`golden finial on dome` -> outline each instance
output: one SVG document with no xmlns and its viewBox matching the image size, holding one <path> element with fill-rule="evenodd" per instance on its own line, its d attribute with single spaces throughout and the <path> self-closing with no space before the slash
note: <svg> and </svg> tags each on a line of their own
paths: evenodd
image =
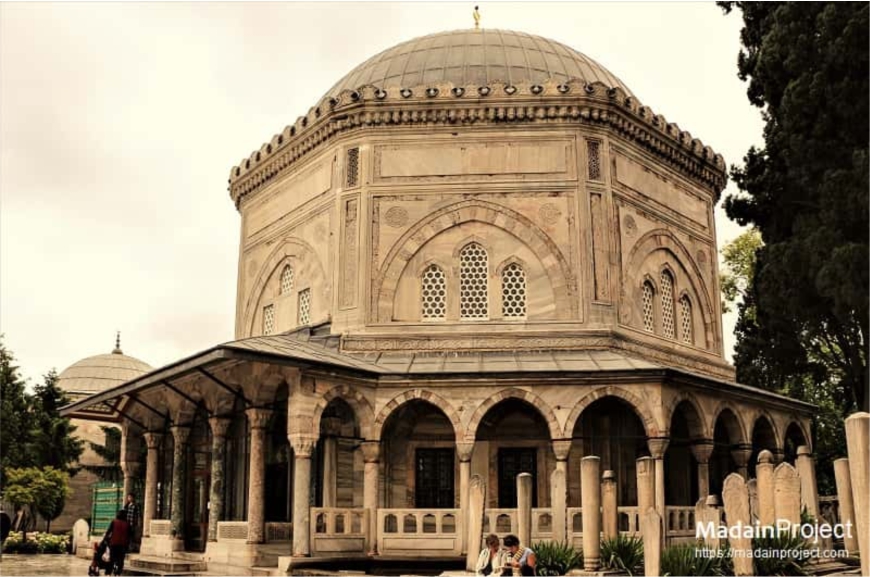
<svg viewBox="0 0 870 577">
<path fill-rule="evenodd" d="M 120 331 L 116 331 L 116 338 L 115 349 L 111 352 L 114 354 L 123 354 L 123 353 L 120 346 Z"/>
<path fill-rule="evenodd" d="M 481 17 L 478 6 L 475 6 L 473 14 L 474 22 L 474 26 L 475 30 L 480 28 L 480 23 Z"/>
</svg>

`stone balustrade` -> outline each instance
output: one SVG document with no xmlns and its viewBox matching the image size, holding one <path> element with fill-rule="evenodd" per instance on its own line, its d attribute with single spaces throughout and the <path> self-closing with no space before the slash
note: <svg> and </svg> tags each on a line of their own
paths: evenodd
<svg viewBox="0 0 870 577">
<path fill-rule="evenodd" d="M 369 513 L 368 509 L 360 508 L 316 507 L 311 508 L 312 529 L 310 544 L 312 555 L 323 554 L 365 554 L 368 539 Z"/>
<path fill-rule="evenodd" d="M 458 555 L 462 553 L 461 546 L 462 517 L 460 509 L 379 509 L 377 513 L 378 541 L 378 550 L 381 555 Z"/>
<path fill-rule="evenodd" d="M 490 534 L 496 534 L 500 539 L 509 534 L 517 534 L 518 528 L 516 509 L 512 508 L 494 508 L 492 509 L 485 509 L 482 534 L 484 538 Z M 532 508 L 532 545 L 541 541 L 553 540 L 553 516 L 550 508 Z"/>
<path fill-rule="evenodd" d="M 669 538 L 680 538 L 689 537 L 694 538 L 696 534 L 695 517 L 695 508 L 692 506 L 670 506 L 666 508 L 666 524 L 667 528 L 666 535 Z"/>
</svg>

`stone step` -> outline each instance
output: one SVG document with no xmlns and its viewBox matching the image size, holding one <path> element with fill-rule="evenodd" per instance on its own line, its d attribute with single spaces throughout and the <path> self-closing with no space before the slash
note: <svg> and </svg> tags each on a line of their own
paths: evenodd
<svg viewBox="0 0 870 577">
<path fill-rule="evenodd" d="M 860 566 L 855 566 L 854 564 L 846 563 L 836 560 L 824 560 L 820 562 L 809 564 L 806 568 L 810 574 L 823 576 L 832 575 L 861 575 L 861 570 Z"/>
<path fill-rule="evenodd" d="M 151 557 L 145 556 L 137 556 L 132 558 L 128 561 L 127 566 L 131 570 L 138 570 L 156 572 L 175 575 L 186 574 L 194 574 L 204 572 L 208 569 L 205 562 L 197 560 L 182 560 L 174 558 Z"/>
</svg>

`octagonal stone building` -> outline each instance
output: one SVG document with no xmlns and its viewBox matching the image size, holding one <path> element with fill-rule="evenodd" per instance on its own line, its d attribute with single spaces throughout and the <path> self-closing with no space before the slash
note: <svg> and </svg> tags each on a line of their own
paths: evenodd
<svg viewBox="0 0 870 577">
<path fill-rule="evenodd" d="M 303 116 L 231 170 L 228 191 L 241 217 L 235 340 L 179 361 L 67 409 L 73 415 L 95 401 L 113 403 L 125 429 L 126 457 L 132 460 L 139 438 L 147 444 L 144 554 L 171 555 L 180 550 L 199 552 L 209 566 L 286 565 L 336 555 L 460 559 L 469 546 L 466 511 L 469 480 L 475 474 L 487 484 L 484 532 L 516 531 L 516 475 L 528 471 L 534 478 L 532 540 L 581 540 L 579 459 L 594 454 L 616 475 L 621 531 L 637 532 L 637 458 L 652 456 L 656 475 L 655 500 L 670 539 L 694 536 L 692 517 L 697 499 L 717 492 L 729 472 L 752 475 L 754 455 L 767 448 L 779 459 L 793 459 L 796 446 L 809 443 L 810 405 L 736 383 L 733 369 L 724 359 L 713 209 L 726 182 L 725 163 L 711 148 L 645 106 L 618 77 L 574 49 L 544 37 L 504 30 L 457 30 L 409 40 L 372 57 L 344 76 Z M 551 483 L 553 471 L 564 471 L 567 484 Z"/>
</svg>

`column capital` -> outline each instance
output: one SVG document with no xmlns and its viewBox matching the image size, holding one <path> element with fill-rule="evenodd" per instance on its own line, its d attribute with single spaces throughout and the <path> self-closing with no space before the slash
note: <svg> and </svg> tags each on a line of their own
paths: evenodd
<svg viewBox="0 0 870 577">
<path fill-rule="evenodd" d="M 690 445 L 690 450 L 693 456 L 698 463 L 708 463 L 714 449 L 714 443 L 712 439 L 699 439 Z"/>
<path fill-rule="evenodd" d="M 189 437 L 192 428 L 188 425 L 172 425 L 170 428 L 174 441 L 177 445 L 181 445 L 186 444 Z"/>
<path fill-rule="evenodd" d="M 654 438 L 649 438 L 647 441 L 648 447 L 652 457 L 657 460 L 662 459 L 667 449 L 670 439 L 666 437 L 658 437 Z"/>
<path fill-rule="evenodd" d="M 381 448 L 379 441 L 363 441 L 360 445 L 363 457 L 364 463 L 375 463 L 379 462 Z"/>
<path fill-rule="evenodd" d="M 751 446 L 745 445 L 739 445 L 731 449 L 731 454 L 738 468 L 746 468 L 751 456 L 752 450 Z"/>
<path fill-rule="evenodd" d="M 288 435 L 288 439 L 294 452 L 295 458 L 299 459 L 302 458 L 309 459 L 311 456 L 318 439 L 317 437 L 310 435 L 301 435 L 295 434 L 293 435 Z"/>
<path fill-rule="evenodd" d="M 245 411 L 251 429 L 262 429 L 267 427 L 272 413 L 272 409 L 262 408 L 250 408 Z"/>
<path fill-rule="evenodd" d="M 212 434 L 215 437 L 226 437 L 232 420 L 228 417 L 217 417 L 215 416 L 208 419 Z"/>
<path fill-rule="evenodd" d="M 457 454 L 461 462 L 467 462 L 471 460 L 472 455 L 474 448 L 474 441 L 457 441 L 456 446 Z"/>
<path fill-rule="evenodd" d="M 557 461 L 567 461 L 571 448 L 572 444 L 572 440 L 561 439 L 563 440 L 556 440 L 552 441 L 552 447 Z"/>
<path fill-rule="evenodd" d="M 163 433 L 157 432 L 145 432 L 143 435 L 146 445 L 149 450 L 154 450 L 158 449 L 163 438 Z"/>
</svg>

